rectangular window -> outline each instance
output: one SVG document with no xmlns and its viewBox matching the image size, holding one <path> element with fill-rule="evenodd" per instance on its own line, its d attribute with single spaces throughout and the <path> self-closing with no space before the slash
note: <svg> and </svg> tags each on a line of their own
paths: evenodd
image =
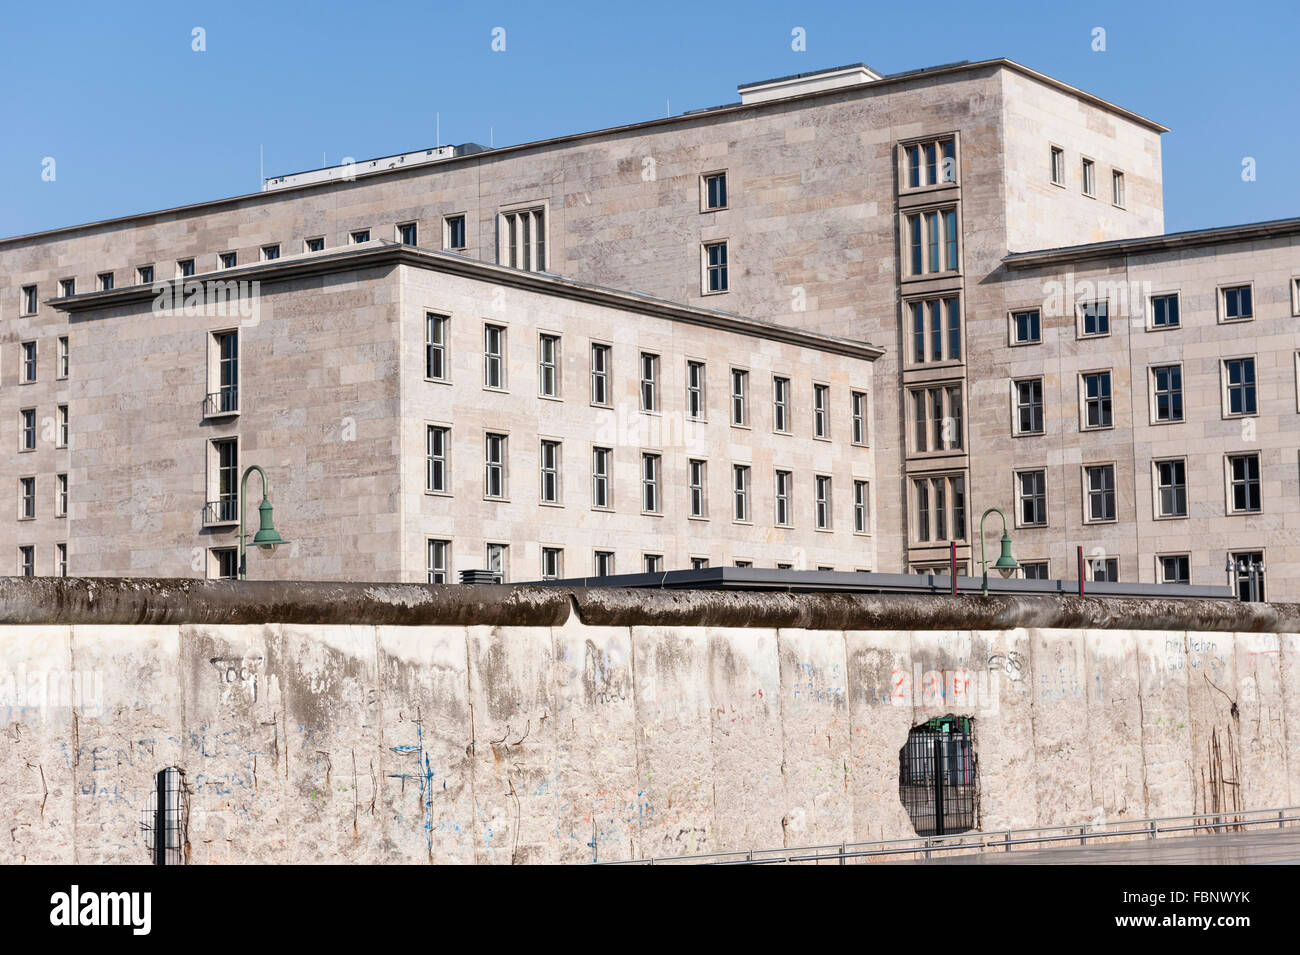
<svg viewBox="0 0 1300 955">
<path fill-rule="evenodd" d="M 449 368 L 447 360 L 447 336 L 449 324 L 449 317 L 432 313 L 426 313 L 425 329 L 426 333 L 426 379 L 441 381 L 447 380 Z"/>
<path fill-rule="evenodd" d="M 955 141 L 951 137 L 935 140 L 909 144 L 903 147 L 904 171 L 904 181 L 908 190 L 956 182 L 957 174 L 955 154 Z"/>
<path fill-rule="evenodd" d="M 1021 435 L 1040 434 L 1044 432 L 1045 420 L 1042 378 L 1035 378 L 1015 382 L 1016 408 L 1016 433 Z"/>
<path fill-rule="evenodd" d="M 726 208 L 728 204 L 727 189 L 727 178 L 725 172 L 718 172 L 703 176 L 704 200 L 704 210 L 709 211 Z"/>
<path fill-rule="evenodd" d="M 447 216 L 444 220 L 444 247 L 449 250 L 464 250 L 467 246 L 466 216 L 462 215 Z"/>
<path fill-rule="evenodd" d="M 598 577 L 611 576 L 615 573 L 614 552 L 610 551 L 598 550 L 594 552 L 593 563 L 593 570 L 594 576 Z"/>
<path fill-rule="evenodd" d="M 152 265 L 142 266 L 137 269 L 137 284 L 146 285 L 152 285 L 154 281 L 154 277 L 155 271 Z"/>
<path fill-rule="evenodd" d="M 733 566 L 737 568 L 753 568 L 753 562 L 749 560 L 738 559 L 733 562 Z"/>
<path fill-rule="evenodd" d="M 606 406 L 610 405 L 610 393 L 609 372 L 611 347 L 604 344 L 592 344 L 591 349 L 591 401 L 592 405 Z"/>
<path fill-rule="evenodd" d="M 356 230 L 350 233 L 350 240 L 352 244 L 363 244 L 370 241 L 371 236 L 369 228 L 368 229 Z"/>
<path fill-rule="evenodd" d="M 787 377 L 774 376 L 773 381 L 773 430 L 780 433 L 789 433 L 789 415 L 790 381 Z"/>
<path fill-rule="evenodd" d="M 854 532 L 860 534 L 865 534 L 869 532 L 870 524 L 869 501 L 869 482 L 862 480 L 854 480 L 853 484 Z"/>
<path fill-rule="evenodd" d="M 1019 505 L 1018 512 L 1019 526 L 1046 526 L 1048 522 L 1046 500 L 1046 471 L 1042 469 L 1016 472 Z"/>
<path fill-rule="evenodd" d="M 1230 513 L 1256 513 L 1262 509 L 1259 453 L 1245 454 L 1228 456 Z"/>
<path fill-rule="evenodd" d="M 663 571 L 663 556 L 658 554 L 643 554 L 643 572 L 648 573 L 659 573 Z"/>
<path fill-rule="evenodd" d="M 1109 428 L 1113 426 L 1111 390 L 1111 374 L 1108 370 L 1100 372 L 1087 373 L 1082 376 L 1085 410 L 1084 429 L 1098 429 Z"/>
<path fill-rule="evenodd" d="M 749 505 L 750 467 L 745 465 L 733 465 L 733 520 L 737 522 L 749 522 Z"/>
<path fill-rule="evenodd" d="M 305 239 L 304 248 L 306 252 L 310 253 L 323 251 L 325 248 L 325 241 L 324 237 L 313 237 Z"/>
<path fill-rule="evenodd" d="M 111 291 L 114 287 L 114 272 L 109 272 L 99 273 L 97 277 L 97 284 L 99 291 Z"/>
<path fill-rule="evenodd" d="M 68 568 L 67 543 L 56 543 L 55 548 L 55 575 L 64 578 L 68 577 Z"/>
<path fill-rule="evenodd" d="M 21 356 L 20 383 L 31 383 L 37 381 L 37 343 L 33 341 L 21 342 Z"/>
<path fill-rule="evenodd" d="M 1107 522 L 1116 520 L 1115 470 L 1113 465 L 1085 466 L 1086 522 Z"/>
<path fill-rule="evenodd" d="M 20 495 L 19 520 L 25 520 L 35 519 L 36 514 L 36 477 L 23 477 L 19 479 L 20 489 Z"/>
<path fill-rule="evenodd" d="M 687 361 L 687 417 L 699 420 L 705 418 L 705 363 L 697 361 Z"/>
<path fill-rule="evenodd" d="M 1097 337 L 1109 335 L 1108 301 L 1094 301 L 1080 305 L 1081 337 Z"/>
<path fill-rule="evenodd" d="M 731 422 L 733 426 L 748 427 L 747 407 L 748 377 L 748 371 L 733 368 L 730 375 L 731 379 Z"/>
<path fill-rule="evenodd" d="M 65 404 L 57 405 L 57 422 L 56 447 L 65 448 L 69 447 L 70 429 L 69 406 Z"/>
<path fill-rule="evenodd" d="M 63 336 L 58 338 L 58 345 L 56 377 L 61 379 L 65 379 L 69 377 L 70 362 L 70 345 L 68 336 Z"/>
<path fill-rule="evenodd" d="M 947 209 L 910 214 L 906 218 L 906 233 L 908 237 L 910 274 L 914 276 L 958 270 L 959 258 L 956 209 Z"/>
<path fill-rule="evenodd" d="M 1180 326 L 1179 303 L 1179 297 L 1177 293 L 1159 295 L 1151 297 L 1151 328 L 1171 328 Z"/>
<path fill-rule="evenodd" d="M 543 547 L 541 554 L 541 576 L 543 580 L 557 580 L 563 576 L 563 549 L 556 547 Z"/>
<path fill-rule="evenodd" d="M 487 569 L 497 584 L 505 584 L 508 579 L 508 545 L 500 543 L 487 543 L 485 549 L 485 554 Z"/>
<path fill-rule="evenodd" d="M 452 583 L 450 572 L 450 563 L 451 541 L 443 539 L 427 539 L 427 582 L 431 584 L 445 584 Z"/>
<path fill-rule="evenodd" d="M 1086 565 L 1092 582 L 1119 582 L 1118 569 L 1118 558 L 1099 556 L 1088 559 Z"/>
<path fill-rule="evenodd" d="M 36 410 L 33 408 L 20 410 L 20 451 L 33 451 L 36 447 Z"/>
<path fill-rule="evenodd" d="M 1255 363 L 1254 358 L 1224 359 L 1225 407 L 1226 413 L 1231 416 L 1252 415 L 1257 414 Z"/>
<path fill-rule="evenodd" d="M 502 214 L 502 229 L 504 233 L 504 264 L 517 269 L 540 272 L 546 270 L 546 225 L 544 208 L 518 210 Z"/>
<path fill-rule="evenodd" d="M 507 435 L 488 432 L 485 436 L 485 474 L 484 497 L 491 499 L 504 499 L 507 494 Z"/>
<path fill-rule="evenodd" d="M 239 408 L 238 396 L 239 368 L 238 332 L 234 330 L 212 333 L 209 354 L 209 390 L 205 405 L 205 415 L 214 416 L 237 412 Z"/>
<path fill-rule="evenodd" d="M 1252 286 L 1246 285 L 1225 287 L 1220 290 L 1220 309 L 1221 321 L 1227 322 L 1253 319 Z"/>
<path fill-rule="evenodd" d="M 829 386 L 822 384 L 813 384 L 813 434 L 815 438 L 825 439 L 829 438 Z"/>
<path fill-rule="evenodd" d="M 814 483 L 815 519 L 815 527 L 819 530 L 831 530 L 832 518 L 832 478 L 825 475 L 816 475 Z"/>
<path fill-rule="evenodd" d="M 1233 578 L 1239 600 L 1244 601 L 1262 601 L 1266 599 L 1264 584 L 1264 572 L 1263 553 L 1259 551 L 1250 552 L 1232 552 L 1230 556 Z"/>
<path fill-rule="evenodd" d="M 719 293 L 728 291 L 729 286 L 728 273 L 728 251 L 726 242 L 716 242 L 704 244 L 705 266 L 705 294 Z"/>
<path fill-rule="evenodd" d="M 546 397 L 560 397 L 560 363 L 561 341 L 558 335 L 544 333 L 539 335 L 538 344 L 539 386 L 539 395 Z"/>
<path fill-rule="evenodd" d="M 55 513 L 56 517 L 66 517 L 68 513 L 69 500 L 68 493 L 69 489 L 68 474 L 64 473 L 60 473 L 56 475 L 56 492 Z"/>
<path fill-rule="evenodd" d="M 660 512 L 660 475 L 661 455 L 643 452 L 642 456 L 642 510 L 646 513 L 656 514 Z"/>
<path fill-rule="evenodd" d="M 791 498 L 793 483 L 792 472 L 785 470 L 775 470 L 775 525 L 785 527 L 791 526 L 793 513 Z"/>
<path fill-rule="evenodd" d="M 414 246 L 418 246 L 418 228 L 416 222 L 410 222 L 397 225 L 397 239 L 402 245 Z"/>
<path fill-rule="evenodd" d="M 966 494 L 964 476 L 959 474 L 921 477 L 912 481 L 915 518 L 914 529 L 916 540 L 922 543 L 966 539 Z"/>
<path fill-rule="evenodd" d="M 1041 342 L 1041 317 L 1039 309 L 1026 309 L 1013 312 L 1011 316 L 1012 332 L 1012 343 L 1017 345 L 1039 343 Z"/>
<path fill-rule="evenodd" d="M 592 455 L 592 508 L 607 509 L 612 507 L 611 482 L 613 452 L 611 448 L 603 447 L 594 447 Z"/>
<path fill-rule="evenodd" d="M 1190 583 L 1190 555 L 1184 554 L 1180 555 L 1163 555 L 1158 558 L 1160 571 L 1161 583 L 1166 584 L 1181 584 L 1185 585 Z"/>
<path fill-rule="evenodd" d="M 76 282 L 75 278 L 60 279 L 60 297 L 73 297 L 76 293 Z"/>
<path fill-rule="evenodd" d="M 34 550 L 34 546 L 31 545 L 19 546 L 19 555 L 20 575 L 26 577 L 30 577 L 34 576 L 34 567 L 35 563 Z"/>
<path fill-rule="evenodd" d="M 1181 459 L 1153 462 L 1157 494 L 1157 517 L 1184 517 L 1188 516 L 1187 501 L 1187 490 L 1185 461 Z"/>
<path fill-rule="evenodd" d="M 263 261 L 272 261 L 280 258 L 280 247 L 278 243 L 261 247 L 261 257 Z"/>
<path fill-rule="evenodd" d="M 1047 561 L 1020 561 L 1021 578 L 1029 580 L 1045 580 L 1049 579 L 1049 565 Z"/>
<path fill-rule="evenodd" d="M 484 324 L 484 384 L 487 389 L 504 390 L 506 386 L 506 371 L 504 359 L 506 338 L 506 330 L 503 326 Z"/>
<path fill-rule="evenodd" d="M 868 401 L 866 392 L 853 391 L 851 395 L 852 444 L 864 446 L 869 443 L 868 420 Z"/>
<path fill-rule="evenodd" d="M 1183 396 L 1181 382 L 1181 365 L 1169 365 L 1152 367 L 1151 374 L 1154 418 L 1158 422 L 1178 422 L 1183 420 Z"/>
<path fill-rule="evenodd" d="M 212 469 L 211 488 L 206 516 L 206 523 L 228 523 L 238 520 L 239 459 L 237 439 L 230 438 L 211 441 Z"/>
<path fill-rule="evenodd" d="M 542 503 L 559 504 L 561 497 L 561 443 L 554 440 L 542 440 L 540 447 L 540 499 Z"/>
<path fill-rule="evenodd" d="M 34 285 L 23 287 L 21 296 L 22 302 L 22 315 L 32 315 L 36 314 L 38 307 L 38 287 Z"/>
<path fill-rule="evenodd" d="M 1082 173 L 1082 190 L 1084 195 L 1091 196 L 1095 196 L 1095 164 L 1092 160 L 1084 158 L 1082 162 L 1081 175 Z"/>
<path fill-rule="evenodd" d="M 1050 177 L 1053 184 L 1064 186 L 1065 180 L 1064 151 L 1058 147 L 1052 146 L 1050 149 Z"/>
<path fill-rule="evenodd" d="M 658 397 L 659 355 L 650 353 L 642 352 L 640 356 L 640 406 L 642 412 L 657 412 L 659 408 Z"/>
<path fill-rule="evenodd" d="M 1112 201 L 1113 205 L 1123 208 L 1125 205 L 1125 193 L 1124 176 L 1123 172 L 1116 170 L 1112 170 Z"/>
<path fill-rule="evenodd" d="M 963 410 L 961 386 L 953 384 L 911 390 L 914 439 L 913 452 L 920 453 L 959 450 L 963 448 Z"/>
<path fill-rule="evenodd" d="M 179 277 L 189 277 L 195 275 L 195 260 L 192 258 L 177 260 L 177 269 Z"/>
<path fill-rule="evenodd" d="M 911 359 L 914 364 L 943 361 L 957 360 L 961 359 L 961 323 L 958 297 L 946 297 L 909 303 L 912 342 Z"/>
<path fill-rule="evenodd" d="M 236 267 L 237 263 L 237 253 L 232 251 L 219 254 L 219 267 L 222 269 L 230 269 Z"/>
<path fill-rule="evenodd" d="M 709 566 L 709 560 L 707 557 L 693 556 L 690 559 L 690 566 L 692 570 L 707 569 Z"/>
<path fill-rule="evenodd" d="M 696 518 L 707 518 L 707 464 L 704 460 L 690 459 L 688 463 L 689 509 L 690 516 Z"/>
<path fill-rule="evenodd" d="M 450 493 L 448 457 L 450 448 L 450 428 L 445 426 L 428 425 L 426 429 L 426 491 L 433 493 Z"/>
</svg>

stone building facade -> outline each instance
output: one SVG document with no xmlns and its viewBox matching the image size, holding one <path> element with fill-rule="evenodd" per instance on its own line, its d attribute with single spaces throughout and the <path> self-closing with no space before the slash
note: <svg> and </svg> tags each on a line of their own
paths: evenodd
<svg viewBox="0 0 1300 955">
<path fill-rule="evenodd" d="M 1155 236 L 1163 231 L 1160 139 L 1164 126 L 1008 60 L 989 60 L 884 76 L 859 66 L 741 86 L 739 104 L 502 149 L 446 148 L 313 173 L 274 177 L 262 193 L 0 241 L 3 422 L 17 422 L 21 404 L 53 409 L 69 394 L 62 378 L 10 389 L 18 362 L 3 355 L 29 338 L 47 355 L 70 327 L 51 302 L 70 278 L 80 292 L 111 271 L 118 286 L 192 270 L 199 274 L 285 255 L 391 239 L 526 271 L 534 271 L 881 346 L 885 353 L 874 363 L 873 419 L 875 570 L 935 569 L 956 542 L 961 567 L 973 569 L 978 517 L 988 506 L 1015 507 L 1005 461 L 990 450 L 1012 444 L 1005 396 L 1011 380 L 1058 359 L 1045 348 L 1015 350 L 1007 337 L 1011 311 L 1046 298 L 1051 277 L 1020 253 Z M 1093 527 L 1049 520 L 1046 531 L 1027 527 L 1026 542 L 1054 576 L 1069 575 L 1063 556 L 1079 545 L 1104 560 L 1121 542 Z M 1114 572 L 1127 579 L 1154 580 L 1154 557 L 1130 542 Z M 1117 426 L 1100 438 L 1086 429 L 1059 432 L 1063 461 L 1097 440 L 1124 442 L 1130 432 Z M 1190 521 L 1160 524 L 1160 535 L 1185 535 L 1186 547 L 1164 539 L 1159 553 L 1188 552 L 1202 545 Z M 1222 583 L 1220 556 L 1206 550 L 1189 563 L 1194 582 Z M 58 449 L 40 449 L 28 470 L 45 472 L 58 466 Z M 1058 514 L 1082 508 L 1071 487 L 1060 482 Z M 1120 516 L 1113 533 L 1136 543 L 1135 526 Z M 1220 262 L 1201 245 L 1192 269 Z M 1296 461 L 1269 480 L 1295 483 Z M 37 290 L 30 315 L 24 307 L 28 288 Z M 1259 532 L 1281 533 L 1267 517 Z"/>
</svg>

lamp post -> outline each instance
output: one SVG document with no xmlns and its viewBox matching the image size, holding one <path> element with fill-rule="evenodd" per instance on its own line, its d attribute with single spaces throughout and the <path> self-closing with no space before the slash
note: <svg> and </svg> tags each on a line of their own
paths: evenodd
<svg viewBox="0 0 1300 955">
<path fill-rule="evenodd" d="M 985 511 L 981 518 L 980 525 L 981 547 L 981 561 L 983 572 L 982 594 L 988 596 L 988 563 L 985 550 L 985 536 L 984 523 L 989 514 L 996 512 L 1003 522 L 1003 534 L 1001 540 L 1001 554 L 994 565 L 994 569 L 998 570 L 1004 578 L 1009 577 L 1019 566 L 1011 554 L 1011 539 L 1007 531 L 1007 524 L 1005 516 L 997 507 L 991 507 Z"/>
<path fill-rule="evenodd" d="M 259 529 L 253 537 L 253 544 L 264 551 L 268 556 L 273 553 L 278 545 L 285 542 L 273 526 L 272 517 L 272 506 L 268 499 L 269 483 L 265 472 L 259 465 L 251 465 L 245 469 L 241 480 L 240 491 L 239 559 L 238 580 L 246 579 L 246 549 L 247 537 L 245 532 L 246 486 L 250 474 L 255 470 L 261 476 L 263 495 L 259 508 L 260 523 Z"/>
</svg>

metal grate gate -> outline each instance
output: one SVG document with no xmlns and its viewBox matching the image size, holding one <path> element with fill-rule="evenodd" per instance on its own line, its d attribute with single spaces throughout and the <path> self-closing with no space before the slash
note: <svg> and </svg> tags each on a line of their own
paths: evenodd
<svg viewBox="0 0 1300 955">
<path fill-rule="evenodd" d="M 923 837 L 946 835 L 972 830 L 975 824 L 976 762 L 970 731 L 970 719 L 944 716 L 911 729 L 907 742 L 900 752 L 900 797 L 918 835 Z"/>
<path fill-rule="evenodd" d="M 188 795 L 183 772 L 174 766 L 158 771 L 154 779 L 154 786 L 141 813 L 141 828 L 154 865 L 182 865 L 186 863 L 185 853 L 187 838 L 186 827 L 187 823 Z"/>
</svg>

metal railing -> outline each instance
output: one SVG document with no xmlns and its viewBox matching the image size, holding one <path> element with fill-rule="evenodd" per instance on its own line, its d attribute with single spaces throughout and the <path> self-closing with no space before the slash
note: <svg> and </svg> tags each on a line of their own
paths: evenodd
<svg viewBox="0 0 1300 955">
<path fill-rule="evenodd" d="M 238 398 L 238 386 L 225 386 L 218 391 L 207 394 L 204 405 L 204 416 L 211 416 L 236 413 L 239 409 Z"/>
<path fill-rule="evenodd" d="M 205 504 L 203 515 L 203 521 L 204 525 L 231 522 L 238 520 L 237 496 L 233 495 L 226 495 L 214 501 L 210 501 Z"/>
<path fill-rule="evenodd" d="M 1050 843 L 1087 846 L 1091 841 L 1125 837 L 1154 839 L 1163 834 L 1203 832 L 1209 834 L 1252 826 L 1273 825 L 1285 829 L 1289 823 L 1300 823 L 1300 806 L 1270 809 L 1211 813 L 1106 822 L 1098 826 L 1082 825 L 972 832 L 948 837 L 899 839 L 875 842 L 814 845 L 774 849 L 758 849 L 627 860 L 599 864 L 616 865 L 696 864 L 729 865 L 759 865 L 812 862 L 837 862 L 844 865 L 850 858 L 870 861 L 892 855 L 897 861 L 921 855 L 925 858 L 992 851 L 1007 852 L 1018 846 L 1047 847 Z"/>
</svg>

